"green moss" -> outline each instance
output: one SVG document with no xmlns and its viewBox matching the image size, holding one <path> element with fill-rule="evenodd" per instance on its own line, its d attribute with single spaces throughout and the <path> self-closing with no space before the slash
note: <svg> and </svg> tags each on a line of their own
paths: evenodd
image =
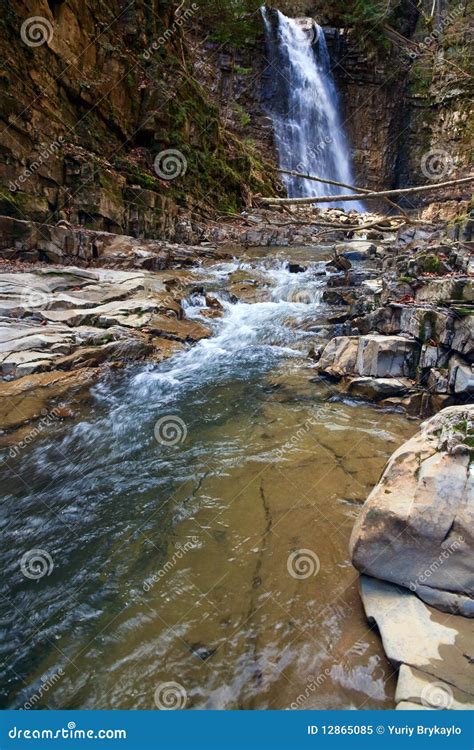
<svg viewBox="0 0 474 750">
<path fill-rule="evenodd" d="M 436 322 L 436 312 L 433 310 L 428 310 L 422 316 L 419 323 L 419 333 L 418 337 L 421 342 L 424 343 L 431 340 L 436 341 L 437 339 Z"/>
<path fill-rule="evenodd" d="M 429 254 L 418 257 L 418 265 L 421 272 L 430 273 L 438 273 L 442 270 L 442 265 L 441 260 L 438 255 L 434 254 Z"/>
<path fill-rule="evenodd" d="M 234 67 L 234 72 L 239 75 L 248 75 L 252 73 L 253 69 L 250 67 L 243 67 L 236 65 Z"/>
</svg>

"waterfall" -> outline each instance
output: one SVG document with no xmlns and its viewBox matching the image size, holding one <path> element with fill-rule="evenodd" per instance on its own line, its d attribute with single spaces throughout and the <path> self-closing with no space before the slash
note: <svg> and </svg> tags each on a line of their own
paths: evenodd
<svg viewBox="0 0 474 750">
<path fill-rule="evenodd" d="M 350 151 L 341 121 L 337 92 L 334 84 L 324 32 L 319 25 L 313 23 L 305 28 L 301 20 L 290 19 L 278 11 L 269 11 L 263 6 L 261 10 L 264 22 L 267 45 L 271 65 L 272 89 L 269 104 L 274 130 L 280 168 L 301 172 L 353 185 Z M 283 176 L 289 197 L 305 197 L 321 195 L 340 195 L 351 191 L 334 186 L 289 176 Z M 323 205 L 365 211 L 362 203 L 356 201 Z"/>
</svg>

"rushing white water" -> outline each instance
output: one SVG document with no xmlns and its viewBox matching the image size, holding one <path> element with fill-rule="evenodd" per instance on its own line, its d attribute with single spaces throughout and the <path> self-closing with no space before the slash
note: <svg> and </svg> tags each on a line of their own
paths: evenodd
<svg viewBox="0 0 474 750">
<path fill-rule="evenodd" d="M 306 173 L 348 184 L 354 184 L 352 175 L 350 151 L 341 121 L 337 93 L 331 72 L 328 52 L 324 33 L 320 26 L 314 24 L 315 40 L 308 34 L 295 19 L 291 19 L 276 10 L 277 32 L 268 10 L 262 7 L 268 50 L 272 67 L 273 91 L 270 104 L 280 168 Z M 299 197 L 329 195 L 340 195 L 351 191 L 337 187 L 290 176 L 283 176 L 289 197 Z M 325 205 L 361 211 L 365 210 L 362 203 L 353 201 Z"/>
</svg>

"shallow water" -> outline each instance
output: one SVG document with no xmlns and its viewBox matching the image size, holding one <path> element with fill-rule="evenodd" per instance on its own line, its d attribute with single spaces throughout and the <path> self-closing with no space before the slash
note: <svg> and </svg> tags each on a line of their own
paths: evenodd
<svg viewBox="0 0 474 750">
<path fill-rule="evenodd" d="M 155 691 L 170 681 L 182 686 L 187 708 L 384 708 L 393 705 L 393 680 L 378 639 L 365 622 L 357 592 L 357 576 L 348 559 L 348 537 L 358 510 L 396 446 L 416 430 L 416 422 L 366 406 L 335 401 L 333 389 L 317 380 L 306 353 L 321 331 L 311 329 L 311 321 L 323 320 L 324 251 L 283 251 L 308 266 L 307 272 L 291 274 L 279 250 L 201 268 L 201 286 L 221 299 L 224 317 L 210 321 L 202 317 L 204 297 L 199 291 L 189 297 L 186 313 L 215 327 L 212 338 L 158 366 L 141 366 L 114 373 L 94 389 L 92 400 L 79 421 L 56 426 L 42 440 L 3 465 L 3 556 L 1 668 L 4 706 L 54 708 L 156 708 Z M 236 304 L 226 291 L 236 270 L 259 278 L 263 301 Z M 34 579 L 22 574 L 21 557 L 31 549 L 46 550 L 48 575 Z"/>
</svg>

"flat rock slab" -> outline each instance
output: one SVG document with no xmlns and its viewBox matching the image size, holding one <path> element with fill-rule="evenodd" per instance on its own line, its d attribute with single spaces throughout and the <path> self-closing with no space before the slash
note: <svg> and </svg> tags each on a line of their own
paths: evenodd
<svg viewBox="0 0 474 750">
<path fill-rule="evenodd" d="M 425 604 L 414 594 L 407 590 L 387 582 L 361 575 L 360 583 L 362 600 L 368 620 L 377 624 L 388 659 L 396 666 L 404 664 L 417 669 L 465 693 L 472 695 L 474 688 L 474 621 L 468 618 L 442 613 Z"/>
<path fill-rule="evenodd" d="M 399 672 L 395 698 L 397 704 L 403 701 L 417 704 L 421 708 L 461 710 L 474 710 L 474 695 L 466 693 L 445 682 L 440 681 L 436 677 L 402 663 Z"/>
</svg>

